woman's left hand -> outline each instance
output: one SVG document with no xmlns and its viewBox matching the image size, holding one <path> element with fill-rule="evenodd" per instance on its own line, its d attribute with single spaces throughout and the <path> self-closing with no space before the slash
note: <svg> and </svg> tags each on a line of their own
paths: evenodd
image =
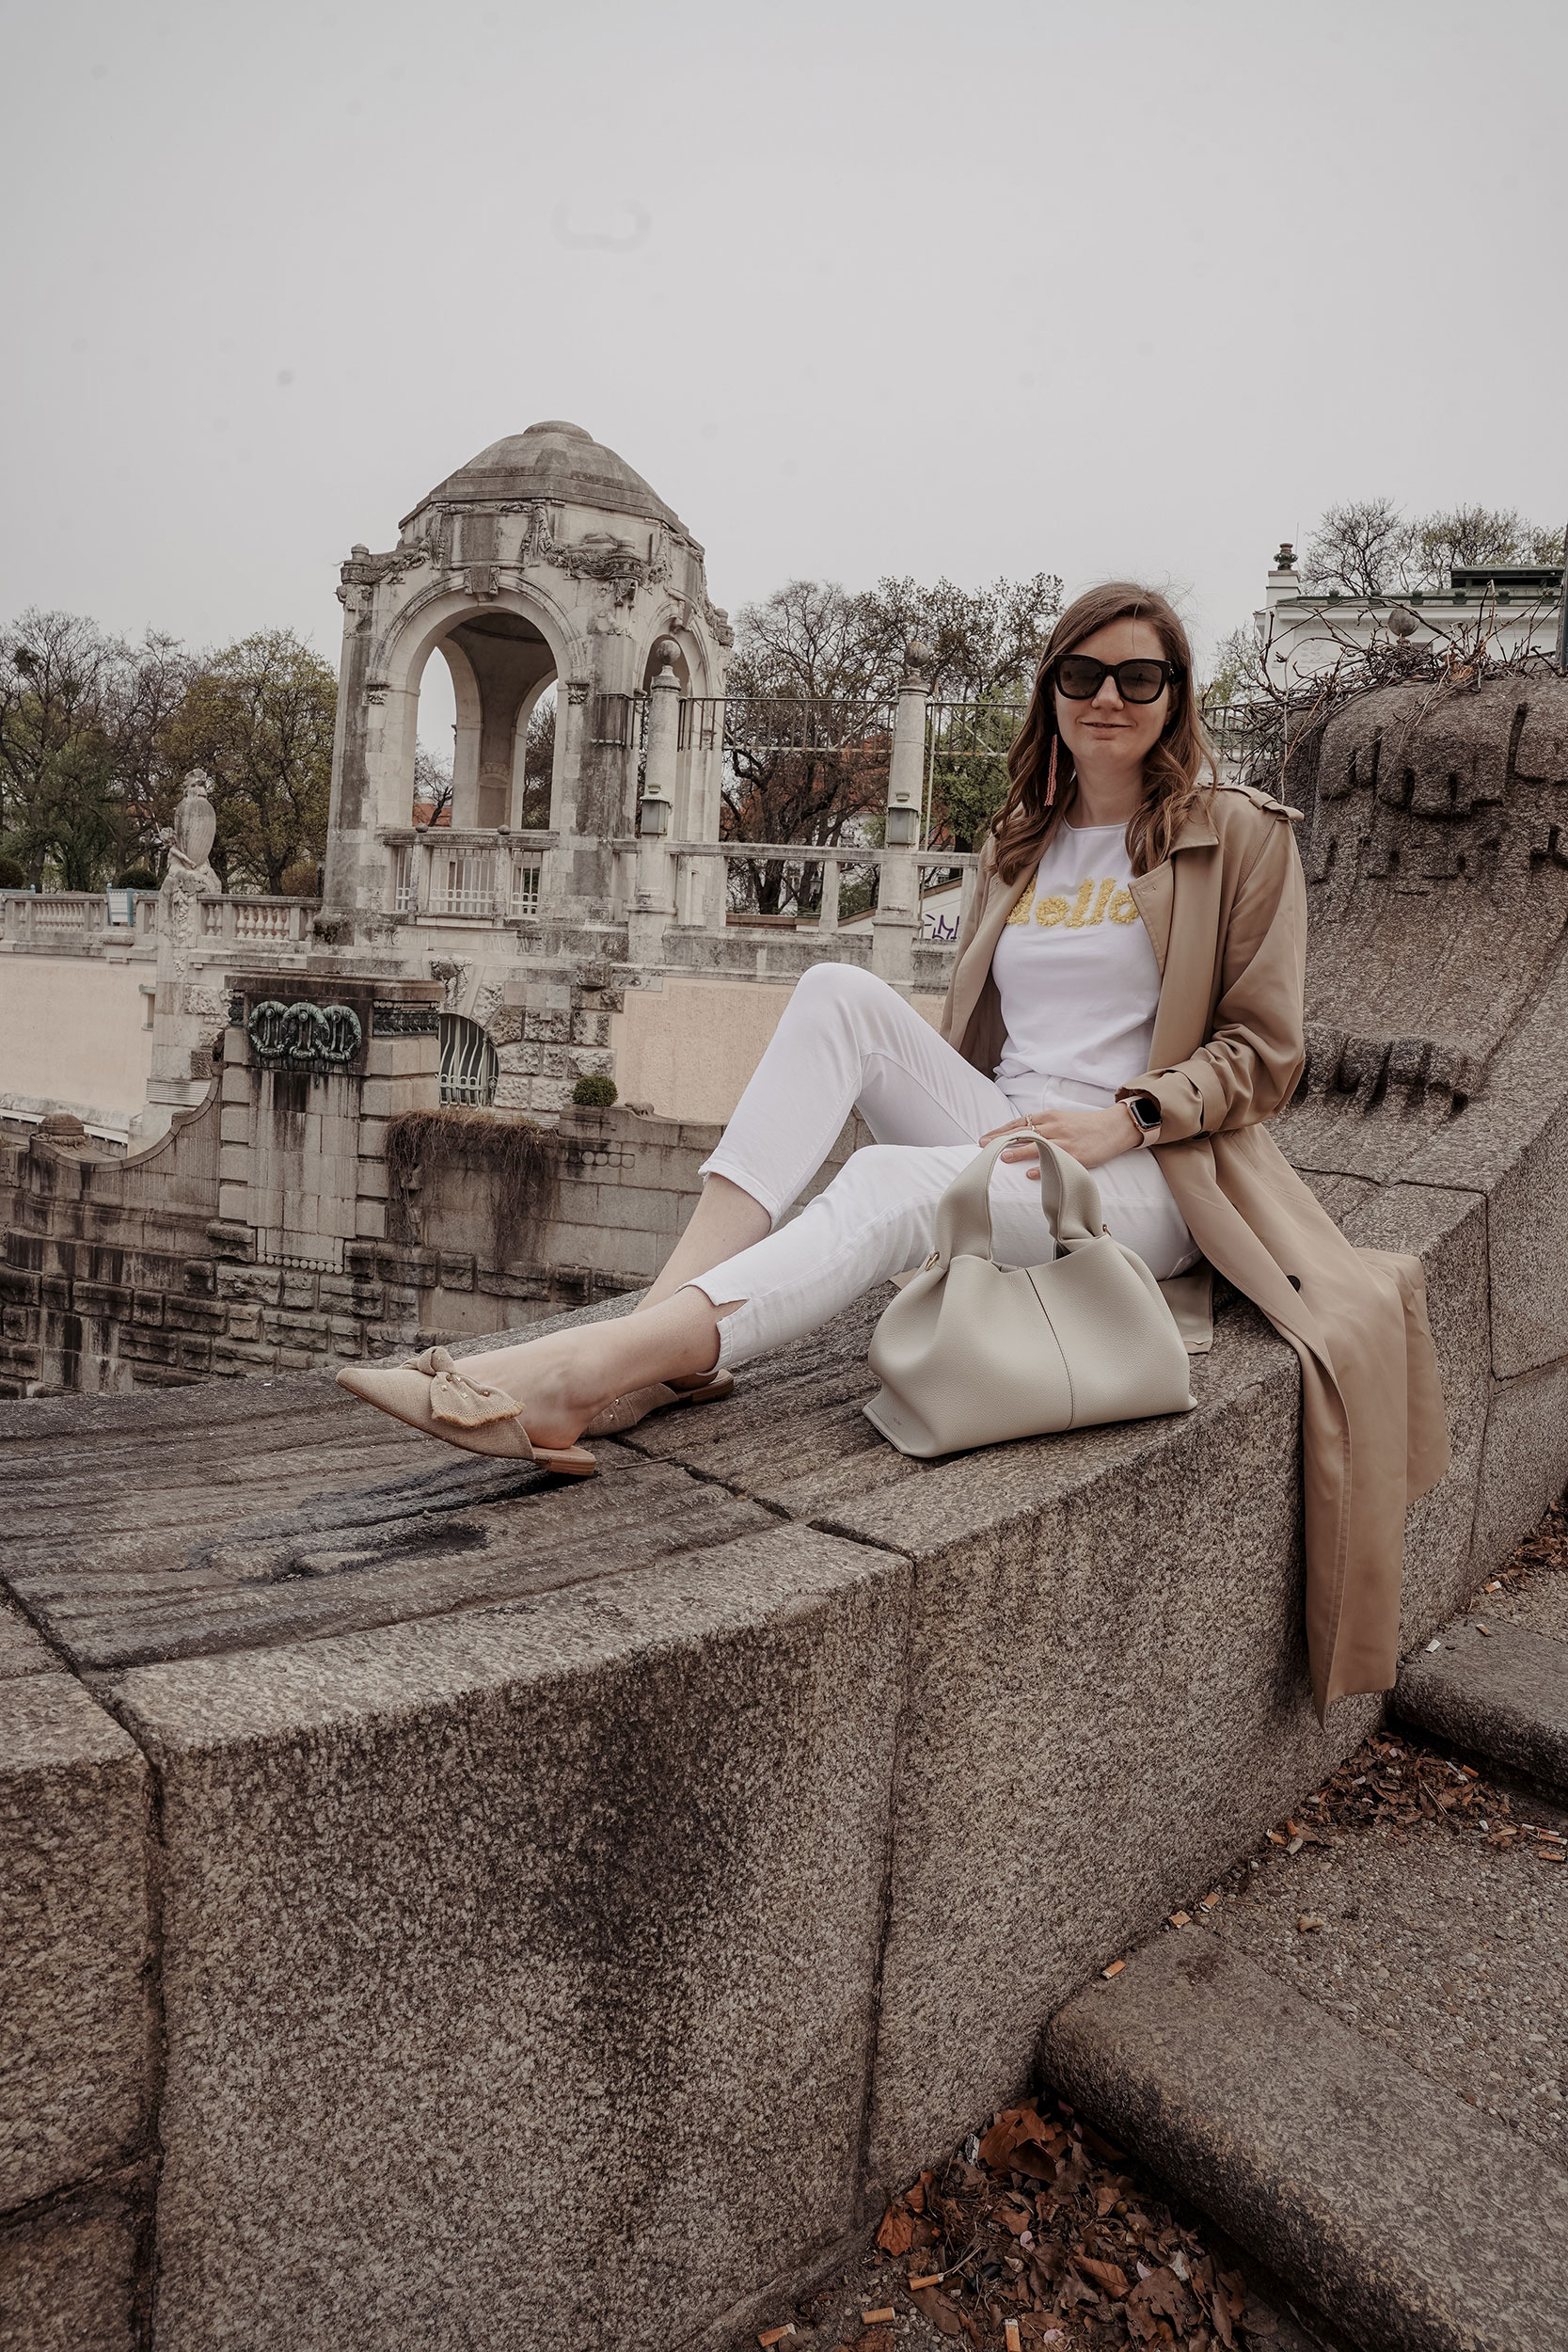
<svg viewBox="0 0 1568 2352">
<path fill-rule="evenodd" d="M 1066 1152 L 1085 1168 L 1092 1169 L 1139 1146 L 1139 1132 L 1124 1104 L 1118 1103 L 1101 1109 L 1054 1109 L 992 1130 L 978 1138 L 982 1146 L 1024 1124 Z M 1022 1142 L 1000 1154 L 1004 1162 L 1030 1161 L 1029 1176 L 1037 1182 L 1039 1173 L 1037 1159 L 1031 1146 Z"/>
</svg>

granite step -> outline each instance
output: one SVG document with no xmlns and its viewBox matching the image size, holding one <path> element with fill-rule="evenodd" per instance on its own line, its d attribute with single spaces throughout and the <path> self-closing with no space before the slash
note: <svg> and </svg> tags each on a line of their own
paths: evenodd
<svg viewBox="0 0 1568 2352">
<path fill-rule="evenodd" d="M 1568 2172 L 1533 2139 L 1473 2105 L 1214 1933 L 1196 1927 L 1154 1939 L 1110 1979 L 1097 1979 L 1054 2018 L 1040 2052 L 1045 2074 L 1087 2115 L 1174 2181 L 1220 2224 L 1369 2352 L 1560 2352 L 1568 2296 Z"/>
<path fill-rule="evenodd" d="M 1393 1699 L 1394 1710 L 1409 1725 L 1498 1765 L 1531 1787 L 1558 1799 L 1568 1799 L 1568 1644 L 1474 1611 L 1449 1627 L 1402 1669 Z"/>
</svg>

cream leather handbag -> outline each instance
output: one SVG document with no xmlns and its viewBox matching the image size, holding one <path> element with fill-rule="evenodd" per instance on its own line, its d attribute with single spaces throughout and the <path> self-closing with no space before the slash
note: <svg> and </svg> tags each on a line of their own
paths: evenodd
<svg viewBox="0 0 1568 2352">
<path fill-rule="evenodd" d="M 1104 1231 L 1099 1192 L 1088 1171 L 1059 1148 L 1031 1133 L 1000 1137 L 978 1154 L 949 1185 L 937 1209 L 937 1248 L 884 1311 L 873 1335 L 868 1361 L 883 1385 L 863 1409 L 876 1427 L 904 1454 L 926 1458 L 1046 1433 L 1192 1409 L 1187 1350 L 1169 1308 L 1148 1266 Z M 1041 1206 L 1059 1254 L 1039 1265 L 1010 1270 L 993 1263 L 989 1186 L 1000 1154 L 1018 1140 L 1033 1141 L 1039 1152 Z"/>
</svg>

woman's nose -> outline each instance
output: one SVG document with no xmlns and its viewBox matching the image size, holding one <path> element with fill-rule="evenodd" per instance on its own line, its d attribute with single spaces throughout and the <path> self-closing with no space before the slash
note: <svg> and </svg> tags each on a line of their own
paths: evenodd
<svg viewBox="0 0 1568 2352">
<path fill-rule="evenodd" d="M 1095 706 L 1104 704 L 1113 708 L 1121 708 L 1121 698 L 1114 677 L 1108 675 L 1103 680 L 1101 688 L 1094 698 Z"/>
</svg>

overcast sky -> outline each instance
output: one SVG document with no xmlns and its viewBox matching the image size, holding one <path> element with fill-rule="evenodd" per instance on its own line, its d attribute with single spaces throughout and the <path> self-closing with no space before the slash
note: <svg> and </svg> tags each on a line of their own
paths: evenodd
<svg viewBox="0 0 1568 2352">
<path fill-rule="evenodd" d="M 1270 553 L 1335 499 L 1386 491 L 1417 509 L 1476 500 L 1560 522 L 1568 509 L 1568 12 L 1560 0 L 1013 0 L 537 4 L 537 0 L 10 0 L 5 10 L 3 154 L 8 294 L 0 619 L 29 604 L 71 608 L 134 633 L 150 622 L 199 644 L 288 623 L 337 660 L 337 565 L 355 540 L 384 549 L 418 497 L 486 443 L 546 417 L 573 419 L 625 455 L 705 543 L 712 596 L 732 609 L 793 576 L 984 579 L 1057 569 L 1071 587 L 1126 572 L 1175 588 L 1206 643 L 1259 603 Z"/>
</svg>

